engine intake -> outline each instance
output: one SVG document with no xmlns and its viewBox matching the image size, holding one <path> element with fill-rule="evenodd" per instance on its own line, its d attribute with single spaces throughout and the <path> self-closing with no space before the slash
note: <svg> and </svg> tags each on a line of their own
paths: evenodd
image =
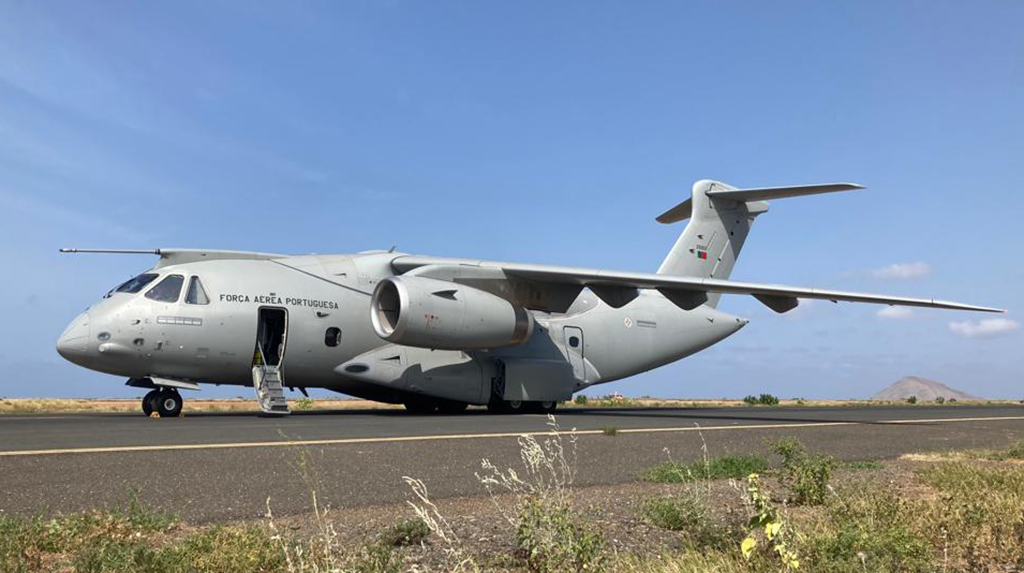
<svg viewBox="0 0 1024 573">
<path fill-rule="evenodd" d="M 425 348 L 455 350 L 470 350 L 496 348 L 520 344 L 529 339 L 534 327 L 534 319 L 530 312 L 488 292 L 452 282 L 414 276 L 395 276 L 382 280 L 376 287 L 371 300 L 371 322 L 378 336 L 392 343 Z"/>
</svg>

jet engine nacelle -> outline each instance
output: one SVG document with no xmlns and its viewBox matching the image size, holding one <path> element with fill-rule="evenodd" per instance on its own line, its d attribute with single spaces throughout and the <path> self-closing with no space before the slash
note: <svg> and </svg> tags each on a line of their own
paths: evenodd
<svg viewBox="0 0 1024 573">
<path fill-rule="evenodd" d="M 383 280 L 377 285 L 371 300 L 371 319 L 375 332 L 383 339 L 395 344 L 435 349 L 460 350 L 488 349 L 516 345 L 528 340 L 534 328 L 534 319 L 530 312 L 488 292 L 452 282 L 416 276 L 393 276 Z"/>
</svg>

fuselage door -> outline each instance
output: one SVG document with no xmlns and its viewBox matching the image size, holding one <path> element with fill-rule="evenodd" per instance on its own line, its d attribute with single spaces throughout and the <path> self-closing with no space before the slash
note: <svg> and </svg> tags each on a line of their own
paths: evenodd
<svg viewBox="0 0 1024 573">
<path fill-rule="evenodd" d="M 265 414 L 278 415 L 285 415 L 290 412 L 284 394 L 284 383 L 281 369 L 287 337 L 287 312 L 284 308 L 262 307 L 258 311 L 257 337 L 252 370 L 254 390 L 261 409 Z"/>
<path fill-rule="evenodd" d="M 258 320 L 256 354 L 254 358 L 254 365 L 258 364 L 264 366 L 279 367 L 283 359 L 286 339 L 287 325 L 287 311 L 281 308 L 261 307 L 258 311 Z"/>
<path fill-rule="evenodd" d="M 574 376 L 581 381 L 585 381 L 586 377 L 584 362 L 584 342 L 582 329 L 578 327 L 567 326 L 563 328 L 564 336 L 564 341 L 567 353 L 567 357 L 573 369 Z"/>
</svg>

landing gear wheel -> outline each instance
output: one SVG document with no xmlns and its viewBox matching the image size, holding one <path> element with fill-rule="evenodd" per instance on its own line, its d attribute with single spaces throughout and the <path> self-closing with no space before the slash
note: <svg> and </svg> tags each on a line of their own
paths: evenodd
<svg viewBox="0 0 1024 573">
<path fill-rule="evenodd" d="M 527 403 L 528 410 L 532 413 L 551 414 L 555 412 L 557 408 L 557 401 L 537 401 Z"/>
<path fill-rule="evenodd" d="M 437 408 L 437 404 L 431 401 L 421 400 L 417 400 L 413 401 L 409 401 L 404 404 L 406 410 L 413 414 L 432 414 Z"/>
<path fill-rule="evenodd" d="M 149 418 L 156 409 L 156 399 L 159 394 L 159 390 L 150 390 L 142 399 L 142 409 L 144 414 Z"/>
<path fill-rule="evenodd" d="M 488 404 L 488 409 L 491 413 L 508 414 L 520 414 L 526 412 L 525 404 L 523 401 L 517 400 L 496 400 Z"/>
<path fill-rule="evenodd" d="M 437 407 L 439 413 L 445 415 L 455 415 L 463 413 L 467 409 L 468 405 L 467 403 L 451 401 L 447 401 L 440 402 Z"/>
<path fill-rule="evenodd" d="M 161 418 L 167 417 L 167 418 L 180 416 L 183 406 L 183 401 L 179 393 L 174 390 L 161 390 L 156 397 L 156 410 L 159 414 Z"/>
</svg>

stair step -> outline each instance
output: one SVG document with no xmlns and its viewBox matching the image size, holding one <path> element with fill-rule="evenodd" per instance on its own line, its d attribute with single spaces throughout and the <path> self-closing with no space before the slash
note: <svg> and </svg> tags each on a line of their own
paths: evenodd
<svg viewBox="0 0 1024 573">
<path fill-rule="evenodd" d="M 253 367 L 253 385 L 257 400 L 262 411 L 267 414 L 286 415 L 290 413 L 284 393 L 283 381 L 279 369 L 275 367 L 258 367 Z"/>
</svg>

